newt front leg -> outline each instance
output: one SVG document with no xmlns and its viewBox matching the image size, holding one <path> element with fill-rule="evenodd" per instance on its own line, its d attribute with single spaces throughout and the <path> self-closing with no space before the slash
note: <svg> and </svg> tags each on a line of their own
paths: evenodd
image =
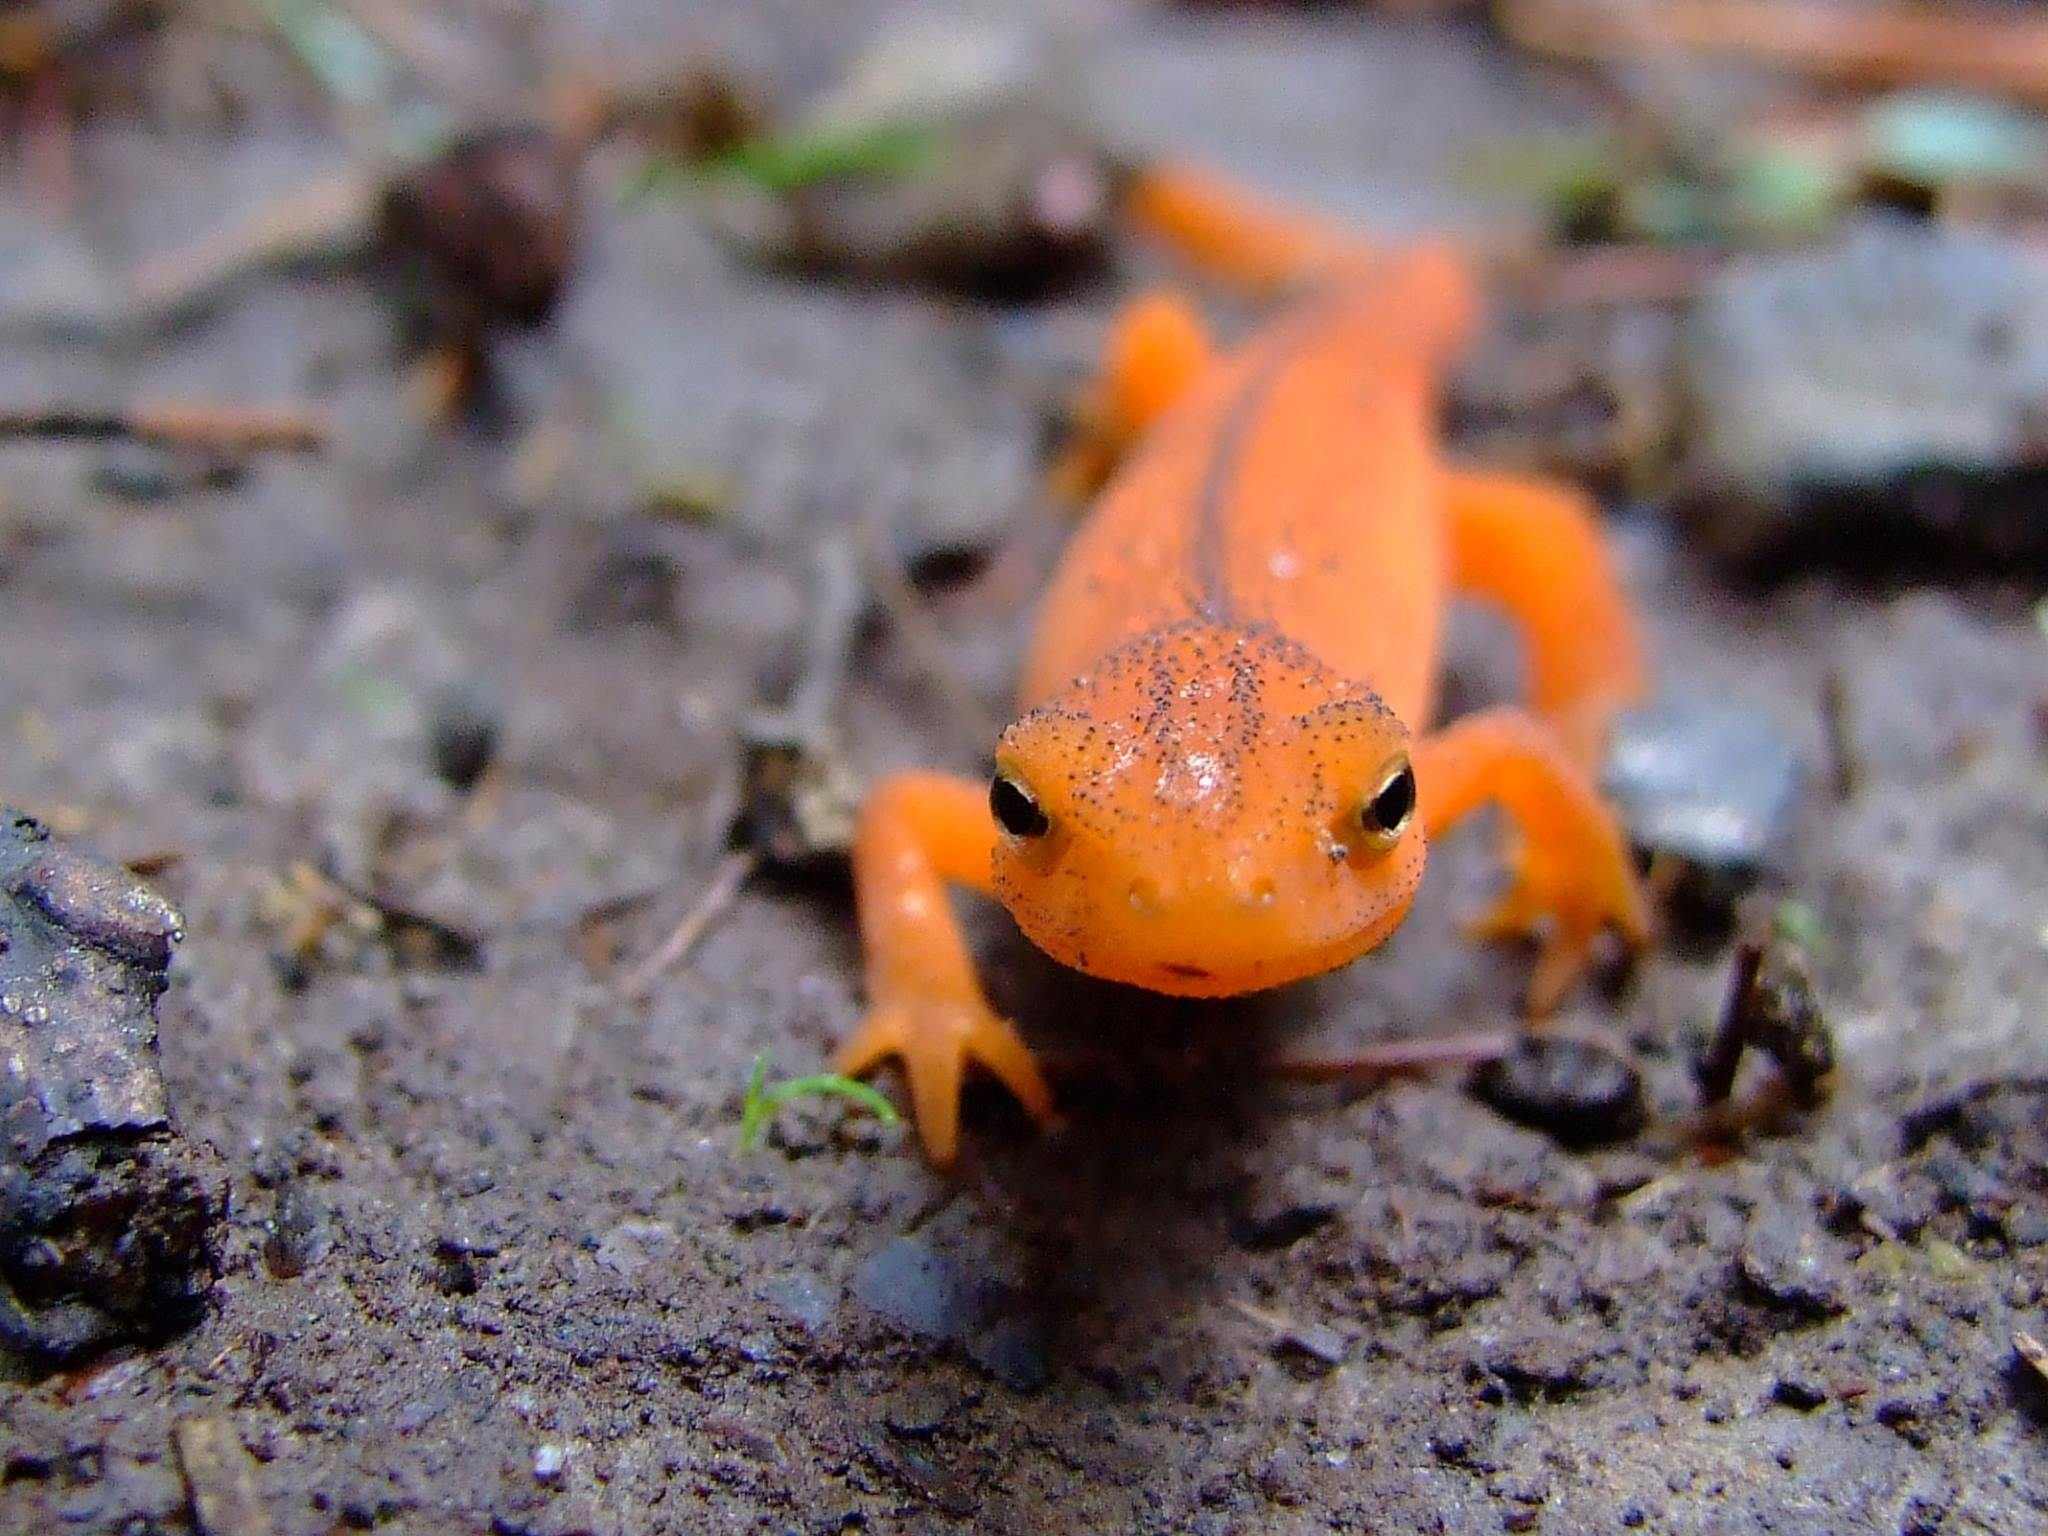
<svg viewBox="0 0 2048 1536">
<path fill-rule="evenodd" d="M 1647 689 L 1642 642 L 1591 502 L 1575 488 L 1521 475 L 1456 469 L 1444 481 L 1455 587 L 1462 593 L 1499 607 L 1521 631 L 1527 661 L 1529 707 L 1548 723 L 1582 772 L 1595 777 L 1614 713 L 1641 700 Z"/>
<path fill-rule="evenodd" d="M 1647 941 L 1649 921 L 1624 839 L 1611 813 L 1549 727 L 1521 709 L 1497 706 L 1461 718 L 1417 744 L 1415 759 L 1421 813 L 1428 837 L 1434 839 L 1485 802 L 1499 803 L 1513 823 L 1510 889 L 1474 926 L 1481 936 L 1498 937 L 1548 928 L 1526 995 L 1531 1015 L 1549 1013 L 1586 968 L 1599 933 L 1612 925 L 1632 947 Z"/>
<path fill-rule="evenodd" d="M 870 1011 L 834 1056 L 834 1071 L 859 1076 L 890 1055 L 902 1057 L 917 1123 L 934 1165 L 949 1165 L 957 1149 L 959 1096 L 965 1067 L 970 1058 L 992 1071 L 1042 1124 L 1053 1119 L 1052 1096 L 1037 1062 L 1011 1025 L 992 1011 L 979 985 L 946 889 L 948 881 L 990 895 L 995 834 L 984 785 L 939 774 L 913 773 L 890 777 L 874 788 L 862 807 L 854 849 L 854 873 Z"/>
</svg>

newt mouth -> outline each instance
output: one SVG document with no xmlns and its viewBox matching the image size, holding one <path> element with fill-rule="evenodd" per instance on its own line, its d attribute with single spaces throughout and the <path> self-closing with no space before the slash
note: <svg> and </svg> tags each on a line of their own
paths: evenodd
<svg viewBox="0 0 2048 1536">
<path fill-rule="evenodd" d="M 1211 979 L 1212 973 L 1205 968 L 1185 963 L 1166 962 L 1160 967 L 1165 973 L 1186 979 L 1203 980 Z"/>
</svg>

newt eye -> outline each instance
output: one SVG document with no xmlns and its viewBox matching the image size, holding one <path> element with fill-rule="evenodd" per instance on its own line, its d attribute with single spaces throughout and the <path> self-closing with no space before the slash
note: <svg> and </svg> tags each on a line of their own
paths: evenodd
<svg viewBox="0 0 2048 1536">
<path fill-rule="evenodd" d="M 1378 787 L 1366 798 L 1359 812 L 1359 825 L 1368 847 L 1381 853 L 1390 850 L 1406 830 L 1413 816 L 1417 801 L 1413 771 L 1406 754 L 1394 758 L 1382 772 Z"/>
<path fill-rule="evenodd" d="M 1050 828 L 1050 821 L 1030 791 L 1017 779 L 1006 773 L 998 773 L 991 782 L 989 800 L 991 812 L 998 826 L 1010 837 L 1028 840 L 1043 836 Z"/>
</svg>

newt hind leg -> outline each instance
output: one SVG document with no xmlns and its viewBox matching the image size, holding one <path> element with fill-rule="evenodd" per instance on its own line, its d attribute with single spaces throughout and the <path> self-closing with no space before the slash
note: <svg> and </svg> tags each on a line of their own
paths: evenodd
<svg viewBox="0 0 2048 1536">
<path fill-rule="evenodd" d="M 1647 678 L 1638 631 L 1589 501 L 1576 489 L 1538 479 L 1474 471 L 1453 471 L 1445 480 L 1453 583 L 1460 591 L 1501 608 L 1520 629 L 1526 653 L 1530 708 L 1553 727 L 1573 761 L 1589 776 L 1595 776 L 1613 714 L 1644 695 Z"/>
<path fill-rule="evenodd" d="M 947 1166 L 957 1150 L 960 1093 L 966 1065 L 973 1060 L 997 1075 L 1041 1124 L 1053 1118 L 1052 1096 L 1034 1057 L 1009 1023 L 994 1013 L 982 992 L 946 892 L 948 881 L 985 893 L 990 891 L 995 833 L 983 788 L 967 780 L 922 773 L 893 776 L 875 787 L 862 807 L 854 854 L 854 873 L 870 1007 L 866 1017 L 834 1055 L 834 1071 L 858 1076 L 892 1055 L 902 1058 L 918 1127 L 934 1165 Z"/>
<path fill-rule="evenodd" d="M 1087 500 L 1107 481 L 1131 446 L 1181 398 L 1214 358 L 1213 346 L 1199 316 L 1185 299 L 1161 292 L 1143 295 L 1122 308 L 1113 323 L 1099 372 L 1072 402 L 1069 437 L 1056 456 L 1048 481 L 1056 497 L 1073 504 Z"/>
</svg>

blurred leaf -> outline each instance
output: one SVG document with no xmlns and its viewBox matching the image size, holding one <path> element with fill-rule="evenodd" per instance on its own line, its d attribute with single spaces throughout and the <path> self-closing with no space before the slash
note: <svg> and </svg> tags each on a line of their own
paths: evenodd
<svg viewBox="0 0 2048 1536">
<path fill-rule="evenodd" d="M 1623 221 L 1630 234 L 1664 243 L 1678 244 L 1711 239 L 1722 233 L 1716 194 L 1700 182 L 1674 173 L 1647 178 L 1627 189 L 1623 201 Z"/>
<path fill-rule="evenodd" d="M 1845 177 L 1822 157 L 1788 144 L 1763 148 L 1747 156 L 1734 167 L 1729 210 L 1733 223 L 1757 234 L 1776 237 L 1808 233 L 1825 227 L 1842 205 L 1849 188 Z"/>
<path fill-rule="evenodd" d="M 1792 898 L 1779 902 L 1774 914 L 1773 925 L 1778 935 L 1787 941 L 1810 951 L 1817 949 L 1825 940 L 1825 925 L 1817 912 L 1806 903 Z"/>
<path fill-rule="evenodd" d="M 916 174 L 929 167 L 940 147 L 940 134 L 924 124 L 891 123 L 849 130 L 803 131 L 749 140 L 708 158 L 692 161 L 652 159 L 621 194 L 629 202 L 644 198 L 674 180 L 739 179 L 771 193 L 786 193 L 842 176 L 897 177 Z"/>
<path fill-rule="evenodd" d="M 361 665 L 349 664 L 338 671 L 335 677 L 335 689 L 351 712 L 371 722 L 385 724 L 405 718 L 414 707 L 414 696 L 402 683 Z"/>
<path fill-rule="evenodd" d="M 323 0 L 266 0 L 266 9 L 274 29 L 304 68 L 332 95 L 360 107 L 383 109 L 396 95 L 396 73 L 388 57 L 373 37 L 351 16 Z"/>
<path fill-rule="evenodd" d="M 1872 168 L 1916 185 L 1936 187 L 1959 181 L 2017 181 L 2039 176 L 2044 168 L 2044 133 L 2040 120 L 2021 110 L 1980 98 L 1933 92 L 1910 92 L 1891 96 L 1870 106 L 1863 117 Z"/>
<path fill-rule="evenodd" d="M 1462 158 L 1455 178 L 1461 187 L 1475 192 L 1538 194 L 1552 201 L 1577 201 L 1589 196 L 1611 194 L 1626 177 L 1624 148 L 1615 138 L 1598 132 L 1487 145 Z"/>
<path fill-rule="evenodd" d="M 455 130 L 447 112 L 431 102 L 406 96 L 399 69 L 376 38 L 349 13 L 327 0 L 263 0 L 264 10 L 275 33 L 300 64 L 330 95 L 358 110 L 370 113 L 381 123 L 390 150 L 401 159 L 418 161 L 442 150 Z"/>
</svg>

